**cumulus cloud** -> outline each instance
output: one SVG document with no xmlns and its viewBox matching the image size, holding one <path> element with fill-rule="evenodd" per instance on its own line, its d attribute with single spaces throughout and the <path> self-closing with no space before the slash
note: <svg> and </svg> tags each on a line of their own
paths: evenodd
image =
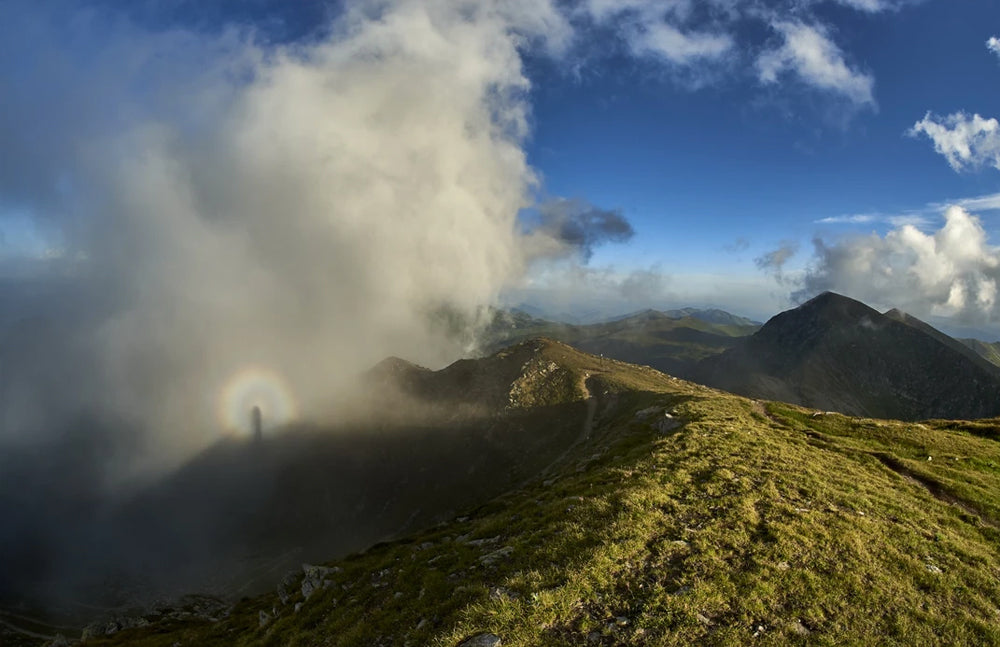
<svg viewBox="0 0 1000 647">
<path fill-rule="evenodd" d="M 944 224 L 936 231 L 926 234 L 910 224 L 899 227 L 882 236 L 875 234 L 847 239 L 831 244 L 819 239 L 814 241 L 814 257 L 795 299 L 803 300 L 826 290 L 841 292 L 872 304 L 899 307 L 918 316 L 936 315 L 953 317 L 959 321 L 980 322 L 996 320 L 1000 312 L 997 301 L 997 286 L 1000 279 L 1000 250 L 989 243 L 980 220 L 958 205 L 944 211 Z"/>
<path fill-rule="evenodd" d="M 977 114 L 970 116 L 962 111 L 943 117 L 937 117 L 929 112 L 907 132 L 912 136 L 926 135 L 934 144 L 935 151 L 944 156 L 952 168 L 956 171 L 979 168 L 985 165 L 1000 169 L 1000 123 L 994 118 L 984 118 Z"/>
<path fill-rule="evenodd" d="M 999 56 L 1000 56 L 1000 40 L 996 36 L 992 36 L 987 40 L 986 45 L 988 50 Z"/>
<path fill-rule="evenodd" d="M 759 80 L 765 84 L 776 84 L 783 75 L 792 74 L 807 85 L 842 96 L 857 106 L 875 106 L 873 90 L 874 80 L 872 76 L 849 66 L 842 51 L 831 39 L 826 29 L 820 25 L 810 25 L 795 21 L 775 21 L 770 25 L 781 37 L 783 41 L 780 47 L 763 52 L 757 59 L 756 64 Z"/>
</svg>

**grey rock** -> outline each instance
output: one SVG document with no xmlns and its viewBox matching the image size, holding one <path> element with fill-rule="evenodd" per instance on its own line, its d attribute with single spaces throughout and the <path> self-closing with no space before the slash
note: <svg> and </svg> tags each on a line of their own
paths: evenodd
<svg viewBox="0 0 1000 647">
<path fill-rule="evenodd" d="M 491 566 L 496 564 L 496 563 L 509 557 L 514 551 L 513 547 L 506 546 L 483 556 L 479 559 L 480 563 L 485 566 Z"/>
<path fill-rule="evenodd" d="M 492 537 L 474 540 L 469 540 L 465 542 L 468 546 L 480 547 L 486 545 L 498 543 L 501 537 L 498 535 Z"/>
<path fill-rule="evenodd" d="M 283 605 L 288 605 L 291 595 L 291 591 L 294 590 L 298 576 L 297 572 L 293 571 L 285 575 L 285 576 L 277 586 L 277 594 Z"/>
<path fill-rule="evenodd" d="M 315 591 L 329 586 L 327 578 L 343 571 L 338 567 L 329 567 L 304 564 L 302 567 L 304 574 L 301 586 L 302 595 L 307 600 Z"/>
<path fill-rule="evenodd" d="M 489 592 L 489 597 L 493 600 L 516 599 L 520 596 L 516 593 L 504 587 L 492 587 Z"/>
<path fill-rule="evenodd" d="M 653 423 L 653 427 L 661 434 L 665 434 L 678 428 L 683 424 L 681 420 L 672 416 L 670 413 L 664 413 L 662 418 L 658 419 Z"/>
<path fill-rule="evenodd" d="M 502 645 L 502 641 L 500 637 L 491 633 L 483 633 L 469 638 L 459 643 L 457 647 L 499 647 Z"/>
<path fill-rule="evenodd" d="M 805 636 L 811 633 L 809 629 L 802 624 L 801 620 L 796 619 L 794 622 L 790 623 L 790 629 L 795 635 Z"/>
<path fill-rule="evenodd" d="M 259 613 L 259 627 L 263 628 L 267 626 L 273 620 L 273 616 L 265 611 L 261 610 Z"/>
</svg>

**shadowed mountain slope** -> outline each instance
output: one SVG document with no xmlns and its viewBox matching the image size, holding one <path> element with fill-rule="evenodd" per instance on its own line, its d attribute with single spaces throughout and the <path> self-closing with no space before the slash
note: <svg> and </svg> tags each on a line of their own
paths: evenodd
<svg viewBox="0 0 1000 647">
<path fill-rule="evenodd" d="M 977 347 L 951 337 L 933 327 L 929 324 L 909 314 L 894 308 L 884 313 L 885 316 L 910 326 L 924 333 L 962 355 L 986 371 L 1000 375 L 1000 366 L 990 361 L 984 354 L 977 351 Z M 990 346 L 984 342 L 979 342 L 984 348 Z"/>
<path fill-rule="evenodd" d="M 61 497 L 74 512 L 44 534 L 19 532 L 16 513 L 32 504 L 48 506 L 56 493 L 43 500 L 26 491 L 23 502 L 12 485 L 0 502 L 5 521 L 13 522 L 1 559 L 0 602 L 15 595 L 66 612 L 56 614 L 71 622 L 97 605 L 110 610 L 142 605 L 194 590 L 230 598 L 272 587 L 282 573 L 304 561 L 327 558 L 366 548 L 376 542 L 453 517 L 459 510 L 475 507 L 545 471 L 577 441 L 593 411 L 586 380 L 600 361 L 556 342 L 533 339 L 478 361 L 460 361 L 436 373 L 397 359 L 386 360 L 364 377 L 363 396 L 337 424 L 301 424 L 264 437 L 262 442 L 233 438 L 216 443 L 176 471 L 113 508 L 98 501 L 83 510 L 71 491 Z"/>
<path fill-rule="evenodd" d="M 778 400 L 851 414 L 910 420 L 932 418 L 979 418 L 1000 415 L 1000 373 L 951 339 L 911 318 L 905 323 L 883 315 L 856 300 L 827 292 L 795 309 L 781 313 L 767 322 L 760 330 L 723 354 L 703 360 L 691 376 L 702 383 L 749 396 Z"/>
<path fill-rule="evenodd" d="M 976 339 L 963 338 L 958 340 L 970 348 L 980 356 L 992 364 L 1000 367 L 1000 342 L 986 342 Z"/>
<path fill-rule="evenodd" d="M 666 376 L 650 369 L 584 356 L 546 342 L 542 360 L 575 365 L 592 397 L 584 430 L 548 469 L 488 502 L 434 526 L 318 567 L 306 566 L 288 575 L 276 591 L 242 600 L 215 613 L 200 612 L 193 606 L 115 622 L 115 634 L 91 637 L 87 646 L 429 645 L 433 647 L 615 645 L 878 644 L 975 645 L 1000 643 L 1000 530 L 1000 426 L 997 421 L 908 423 L 853 418 L 742 398 Z"/>
</svg>

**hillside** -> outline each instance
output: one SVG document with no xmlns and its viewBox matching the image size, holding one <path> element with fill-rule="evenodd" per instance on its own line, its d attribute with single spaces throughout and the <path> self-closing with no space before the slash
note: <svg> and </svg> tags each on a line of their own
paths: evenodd
<svg viewBox="0 0 1000 647">
<path fill-rule="evenodd" d="M 976 339 L 960 339 L 959 341 L 967 346 L 983 358 L 996 366 L 1000 367 L 1000 342 L 986 342 Z"/>
<path fill-rule="evenodd" d="M 765 644 L 1000 644 L 1000 529 L 1000 421 L 912 423 L 855 418 L 747 399 L 678 380 L 646 368 L 587 356 L 550 342 L 538 342 L 531 353 L 581 375 L 590 398 L 580 436 L 543 472 L 484 504 L 466 510 L 436 525 L 337 560 L 291 572 L 277 590 L 211 612 L 196 604 L 99 626 L 88 645 L 436 645 L 744 645 L 753 641 Z"/>
<path fill-rule="evenodd" d="M 587 367 L 598 360 L 552 342 L 528 341 L 477 361 L 460 361 L 436 373 L 396 359 L 383 362 L 365 377 L 364 396 L 335 424 L 299 424 L 256 442 L 232 437 L 216 443 L 167 476 L 116 505 L 94 505 L 88 515 L 77 511 L 49 534 L 11 532 L 0 556 L 0 607 L 15 603 L 44 608 L 55 624 L 70 625 L 93 616 L 96 608 L 119 614 L 191 591 L 229 597 L 272 589 L 283 572 L 305 561 L 334 558 L 455 516 L 460 510 L 478 506 L 544 472 L 579 438 L 591 407 L 586 389 Z M 18 500 L 1 500 L 0 507 L 8 521 L 16 521 Z"/>
<path fill-rule="evenodd" d="M 859 302 L 827 292 L 798 307 L 775 316 L 757 332 L 720 355 L 702 360 L 691 375 L 697 381 L 747 396 L 771 399 L 851 414 L 909 420 L 932 418 L 979 418 L 1000 415 L 1000 372 L 954 340 L 916 320 L 900 321 L 901 313 L 896 318 L 885 316 Z"/>
<path fill-rule="evenodd" d="M 544 336 L 559 340 L 585 352 L 652 367 L 661 371 L 680 376 L 687 376 L 698 361 L 720 353 L 734 345 L 738 338 L 755 332 L 761 324 L 720 310 L 686 309 L 666 311 L 645 310 L 601 323 L 585 325 L 571 325 L 542 320 L 520 312 L 498 312 L 486 333 L 486 349 L 496 349 L 521 340 L 537 336 Z"/>
<path fill-rule="evenodd" d="M 884 313 L 885 316 L 910 326 L 924 333 L 965 357 L 985 371 L 1000 374 L 1000 365 L 990 360 L 988 350 L 991 346 L 982 341 L 977 344 L 971 344 L 965 341 L 956 339 L 949 336 L 923 321 L 909 314 L 896 309 L 892 309 Z"/>
</svg>

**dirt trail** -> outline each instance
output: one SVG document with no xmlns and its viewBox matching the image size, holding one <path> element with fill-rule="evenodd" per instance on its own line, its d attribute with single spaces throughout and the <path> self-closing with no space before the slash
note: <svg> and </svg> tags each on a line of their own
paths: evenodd
<svg viewBox="0 0 1000 647">
<path fill-rule="evenodd" d="M 826 449 L 846 454 L 864 454 L 875 458 L 884 466 L 895 473 L 908 482 L 922 488 L 935 498 L 949 505 L 956 507 L 985 525 L 1000 530 L 1000 521 L 983 512 L 964 500 L 948 492 L 942 485 L 932 478 L 920 474 L 909 468 L 896 458 L 884 452 L 878 452 L 855 450 L 842 447 L 832 442 L 820 432 L 808 428 L 801 431 Z M 762 401 L 754 401 L 754 409 L 776 424 L 784 428 L 789 428 L 784 422 L 771 413 Z"/>
<path fill-rule="evenodd" d="M 895 458 L 887 454 L 879 452 L 871 452 L 870 455 L 877 459 L 885 466 L 909 482 L 921 487 L 940 501 L 959 508 L 982 523 L 995 529 L 1000 529 L 1000 523 L 990 517 L 963 500 L 947 492 L 939 483 L 908 468 Z"/>
</svg>

